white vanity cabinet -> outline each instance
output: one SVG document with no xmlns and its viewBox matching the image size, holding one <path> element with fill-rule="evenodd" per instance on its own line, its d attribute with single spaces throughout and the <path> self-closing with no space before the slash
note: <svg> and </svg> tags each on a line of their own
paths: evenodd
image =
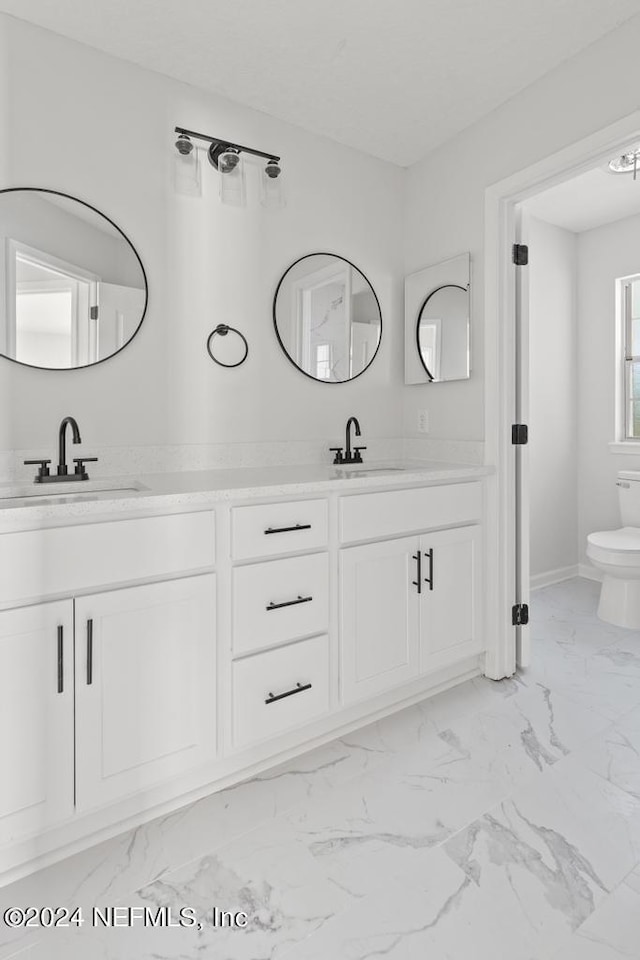
<svg viewBox="0 0 640 960">
<path fill-rule="evenodd" d="M 214 575 L 204 575 L 90 595 L 75 600 L 76 754 L 76 805 L 79 812 L 115 800 L 174 778 L 215 758 L 216 704 L 215 583 Z"/>
<path fill-rule="evenodd" d="M 217 742 L 216 578 L 214 572 L 193 573 L 200 567 L 212 567 L 215 558 L 214 513 L 190 513 L 9 533 L 0 537 L 0 603 L 21 602 L 25 605 L 0 610 L 0 754 L 3 766 L 0 781 L 0 845 L 43 833 L 51 826 L 167 783 L 174 783 L 179 794 L 182 775 L 204 767 L 215 757 Z M 32 602 L 36 595 L 67 594 L 63 600 Z M 108 589 L 124 576 L 134 581 L 130 586 Z"/>
<path fill-rule="evenodd" d="M 120 511 L 115 504 L 91 504 L 84 515 L 62 506 L 37 529 L 27 509 L 0 533 L 0 885 L 93 841 L 224 787 L 481 671 L 483 650 L 482 539 L 484 483 L 472 468 L 447 469 L 455 480 L 422 480 L 424 466 L 416 472 L 368 480 L 365 476 L 296 482 L 295 494 L 286 487 L 204 491 L 193 508 L 181 500 L 154 504 L 141 498 Z"/>
<path fill-rule="evenodd" d="M 341 677 L 342 697 L 345 703 L 355 702 L 411 680 L 418 674 L 420 658 L 419 635 L 419 612 L 416 589 L 411 583 L 415 578 L 416 562 L 414 558 L 419 548 L 419 537 L 411 537 L 358 546 L 341 551 L 340 564 L 342 673 Z"/>
<path fill-rule="evenodd" d="M 481 648 L 481 576 L 482 566 L 480 525 L 476 524 L 432 532 L 420 537 L 422 584 L 420 598 L 420 668 L 423 673 L 433 671 L 478 652 Z"/>
<path fill-rule="evenodd" d="M 345 497 L 341 504 L 341 529 L 343 539 L 362 539 L 373 534 L 382 536 L 430 525 L 461 524 L 418 535 L 374 542 L 342 549 L 340 559 L 341 681 L 342 700 L 346 704 L 356 703 L 479 653 L 482 648 L 480 598 L 482 489 L 479 482 Z"/>
<path fill-rule="evenodd" d="M 65 600 L 0 613 L 0 754 L 2 765 L 0 780 L 0 846 L 25 835 L 41 832 L 72 815 L 74 807 L 74 715 L 73 660 L 73 602 Z"/>
</svg>

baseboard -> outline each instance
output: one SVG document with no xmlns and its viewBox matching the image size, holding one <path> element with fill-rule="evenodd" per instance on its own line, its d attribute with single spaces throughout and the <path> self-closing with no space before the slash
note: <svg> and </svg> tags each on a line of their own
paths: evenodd
<svg viewBox="0 0 640 960">
<path fill-rule="evenodd" d="M 579 576 L 586 575 L 581 573 L 581 569 L 578 564 L 568 566 L 548 571 L 535 575 L 530 578 L 530 589 L 535 590 L 556 583 Z"/>
<path fill-rule="evenodd" d="M 602 582 L 603 576 L 602 572 L 587 563 L 581 563 L 579 566 L 579 571 L 578 575 L 581 577 L 599 582 Z"/>
</svg>

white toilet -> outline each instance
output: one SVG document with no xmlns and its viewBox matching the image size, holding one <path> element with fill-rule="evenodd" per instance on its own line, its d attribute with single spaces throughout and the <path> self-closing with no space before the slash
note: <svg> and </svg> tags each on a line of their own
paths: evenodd
<svg viewBox="0 0 640 960">
<path fill-rule="evenodd" d="M 598 616 L 603 620 L 619 626 L 640 630 L 640 471 L 620 471 L 617 476 L 617 483 L 622 527 L 616 530 L 595 532 L 588 535 L 587 555 L 593 565 L 604 573 L 598 612 Z"/>
</svg>

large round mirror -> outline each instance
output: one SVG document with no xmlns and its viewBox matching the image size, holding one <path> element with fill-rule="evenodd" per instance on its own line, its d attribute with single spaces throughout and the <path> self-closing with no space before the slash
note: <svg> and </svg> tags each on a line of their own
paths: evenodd
<svg viewBox="0 0 640 960">
<path fill-rule="evenodd" d="M 469 378 L 470 369 L 469 350 L 469 288 L 456 284 L 444 284 L 431 291 L 424 301 L 419 312 L 416 331 L 418 352 L 423 366 L 430 380 L 436 382 Z"/>
<path fill-rule="evenodd" d="M 0 354 L 24 365 L 50 369 L 72 369 L 100 362 L 120 351 L 135 335 L 143 319 L 147 301 L 146 276 L 138 254 L 123 232 L 107 217 L 88 204 L 59 192 L 35 188 L 14 188 L 0 191 Z"/>
<path fill-rule="evenodd" d="M 279 282 L 274 299 L 274 322 L 279 341 L 288 358 L 307 376 L 323 382 L 346 382 L 362 374 L 374 358 L 381 340 L 382 320 L 379 302 L 371 285 L 362 272 L 346 259 L 327 253 L 318 253 L 302 257 L 289 267 Z"/>
</svg>

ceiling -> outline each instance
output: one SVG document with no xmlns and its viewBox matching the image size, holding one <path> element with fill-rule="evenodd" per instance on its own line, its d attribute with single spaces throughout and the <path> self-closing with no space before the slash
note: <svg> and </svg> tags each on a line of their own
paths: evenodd
<svg viewBox="0 0 640 960">
<path fill-rule="evenodd" d="M 640 12 L 640 0 L 536 0 L 528 3 L 505 0 L 0 0 L 0 10 L 114 55 L 229 98 L 399 165 L 412 163 L 635 14 Z"/>
<path fill-rule="evenodd" d="M 631 174 L 612 175 L 603 168 L 599 167 L 564 182 L 526 201 L 524 205 L 528 213 L 538 218 L 577 233 L 640 213 L 640 174 L 635 183 Z"/>
</svg>

